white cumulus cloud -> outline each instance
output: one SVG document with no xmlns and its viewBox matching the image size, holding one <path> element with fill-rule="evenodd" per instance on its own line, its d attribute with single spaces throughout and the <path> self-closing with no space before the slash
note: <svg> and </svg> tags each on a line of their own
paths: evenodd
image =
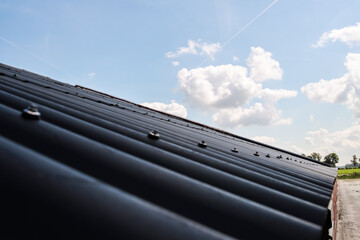
<svg viewBox="0 0 360 240">
<path fill-rule="evenodd" d="M 265 106 L 261 103 L 255 103 L 254 105 L 248 108 L 244 108 L 240 107 L 236 108 L 230 108 L 222 109 L 213 115 L 212 120 L 218 125 L 222 127 L 229 128 L 234 128 L 239 126 L 260 125 L 291 125 L 293 121 L 289 118 L 284 120 L 281 116 L 282 114 L 282 110 L 277 110 L 274 106 L 270 105 Z"/>
<path fill-rule="evenodd" d="M 302 87 L 301 90 L 309 99 L 314 100 L 327 102 L 332 103 L 339 103 L 346 104 L 350 110 L 351 110 L 355 113 L 355 117 L 360 118 L 360 54 L 356 53 L 349 53 L 346 58 L 345 65 L 348 70 L 349 71 L 339 78 L 328 80 L 321 79 L 319 82 L 310 83 Z"/>
<path fill-rule="evenodd" d="M 266 136 L 256 136 L 250 139 L 266 144 L 273 145 L 276 141 L 276 139 L 272 137 Z"/>
<path fill-rule="evenodd" d="M 185 54 L 193 54 L 197 55 L 198 53 L 195 47 L 196 46 L 196 42 L 192 40 L 189 40 L 188 42 L 188 46 L 184 47 L 182 47 L 178 48 L 176 52 L 167 52 L 165 57 L 172 58 L 178 57 Z"/>
<path fill-rule="evenodd" d="M 318 139 L 325 138 L 329 133 L 327 129 L 322 128 L 320 129 L 315 131 L 311 131 L 307 132 L 308 137 L 305 137 L 306 142 L 312 145 L 315 145 L 314 140 L 314 139 Z"/>
<path fill-rule="evenodd" d="M 272 102 L 274 103 L 278 101 L 283 98 L 289 98 L 296 97 L 297 95 L 297 91 L 281 89 L 272 89 L 266 88 L 262 90 L 261 97 L 267 102 Z"/>
<path fill-rule="evenodd" d="M 178 73 L 178 79 L 181 90 L 185 93 L 188 100 L 196 106 L 207 108 L 216 108 L 237 107 L 245 104 L 252 98 L 260 94 L 261 88 L 261 84 L 258 84 L 248 77 L 247 69 L 245 67 L 228 64 L 228 65 L 211 66 L 195 68 L 190 70 L 183 68 Z"/>
<path fill-rule="evenodd" d="M 200 40 L 199 39 L 196 46 L 200 49 L 200 55 L 205 55 L 209 56 L 212 60 L 214 60 L 214 56 L 221 48 L 221 47 L 220 43 L 211 43 L 203 42 Z"/>
<path fill-rule="evenodd" d="M 290 146 L 296 153 L 301 154 L 307 152 L 302 148 L 295 145 L 292 145 Z"/>
<path fill-rule="evenodd" d="M 309 145 L 308 152 L 320 152 L 324 156 L 327 154 L 334 152 L 338 154 L 342 165 L 349 163 L 352 155 L 355 154 L 359 155 L 360 143 L 360 126 L 358 123 L 354 123 L 353 125 L 349 127 L 342 130 L 331 132 L 323 128 L 315 131 L 311 131 L 307 132 L 307 137 L 304 138 Z"/>
<path fill-rule="evenodd" d="M 185 106 L 182 105 L 175 102 L 177 101 L 173 100 L 172 100 L 170 104 L 167 104 L 159 102 L 154 102 L 150 103 L 144 102 L 146 103 L 141 103 L 141 105 L 160 111 L 177 116 L 184 118 L 188 117 L 187 116 L 187 111 L 185 107 Z"/>
<path fill-rule="evenodd" d="M 280 63 L 272 58 L 272 53 L 268 52 L 266 52 L 263 48 L 259 47 L 251 47 L 251 52 L 247 60 L 247 64 L 250 68 L 250 77 L 255 81 L 260 82 L 265 81 L 271 79 L 278 80 L 282 78 L 283 71 L 280 67 Z"/>
<path fill-rule="evenodd" d="M 200 108 L 205 112 L 215 112 L 212 117 L 213 121 L 219 126 L 227 128 L 234 128 L 239 126 L 256 125 L 288 125 L 292 124 L 291 118 L 282 118 L 282 112 L 275 107 L 276 102 L 283 98 L 289 98 L 297 96 L 297 91 L 293 91 L 282 89 L 271 89 L 267 88 L 263 89 L 261 81 L 282 77 L 282 71 L 279 66 L 278 62 L 271 58 L 271 53 L 259 47 L 257 48 L 251 48 L 251 52 L 249 58 L 250 67 L 252 74 L 249 71 L 247 67 L 232 64 L 213 66 L 200 67 L 189 70 L 185 68 L 181 69 L 178 73 L 178 78 L 179 88 L 185 95 L 187 101 L 193 106 Z M 246 106 L 253 101 L 255 102 L 250 106 Z M 268 71 L 267 69 L 273 69 Z"/>
<path fill-rule="evenodd" d="M 169 58 L 176 58 L 181 56 L 182 55 L 190 54 L 195 55 L 201 55 L 199 56 L 205 55 L 211 58 L 212 59 L 214 59 L 214 55 L 219 51 L 221 50 L 221 44 L 219 43 L 211 43 L 205 42 L 200 39 L 196 40 L 198 41 L 193 40 L 189 40 L 188 42 L 188 46 L 183 47 L 179 47 L 176 52 L 168 52 L 164 55 Z"/>
<path fill-rule="evenodd" d="M 353 26 L 349 26 L 339 29 L 334 29 L 328 32 L 323 33 L 317 43 L 312 46 L 314 47 L 324 47 L 327 42 L 330 41 L 334 42 L 339 41 L 345 43 L 349 46 L 351 47 L 360 43 L 360 23 L 357 23 L 357 24 Z"/>
</svg>

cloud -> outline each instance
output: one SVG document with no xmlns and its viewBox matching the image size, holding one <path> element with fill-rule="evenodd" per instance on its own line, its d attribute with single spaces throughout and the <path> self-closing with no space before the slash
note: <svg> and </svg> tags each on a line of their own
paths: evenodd
<svg viewBox="0 0 360 240">
<path fill-rule="evenodd" d="M 192 105 L 197 107 L 206 112 L 215 112 L 211 118 L 217 125 L 227 128 L 234 128 L 239 126 L 258 125 L 291 125 L 293 121 L 289 118 L 281 118 L 282 112 L 275 107 L 276 102 L 283 98 L 289 98 L 297 96 L 297 91 L 293 91 L 282 89 L 263 89 L 259 79 L 263 81 L 276 77 L 281 77 L 278 72 L 282 72 L 277 61 L 271 59 L 271 53 L 260 48 L 251 48 L 249 60 L 253 72 L 257 73 L 249 76 L 248 68 L 242 66 L 229 64 L 225 65 L 211 66 L 194 68 L 189 70 L 185 68 L 181 69 L 178 73 L 178 77 L 179 89 L 185 93 L 186 101 Z M 247 106 L 251 101 L 254 101 L 253 105 Z M 265 69 L 273 69 L 273 72 L 264 70 Z M 270 65 L 264 68 L 264 64 Z"/>
<path fill-rule="evenodd" d="M 232 59 L 233 61 L 234 62 L 240 61 L 239 60 L 239 58 L 235 56 L 234 55 Z"/>
<path fill-rule="evenodd" d="M 276 139 L 272 137 L 266 136 L 256 136 L 250 139 L 266 144 L 273 145 L 276 141 Z"/>
<path fill-rule="evenodd" d="M 353 125 L 347 128 L 338 131 L 330 132 L 326 129 L 322 128 L 315 131 L 311 131 L 307 132 L 307 137 L 305 137 L 305 140 L 308 144 L 308 152 L 319 152 L 324 155 L 334 152 L 338 154 L 342 163 L 342 164 L 349 163 L 350 159 L 353 154 L 359 154 L 360 144 L 360 126 L 358 123 L 354 123 Z"/>
<path fill-rule="evenodd" d="M 182 105 L 175 102 L 177 101 L 173 100 L 172 100 L 170 104 L 161 103 L 159 102 L 146 103 L 141 103 L 141 105 L 160 111 L 177 116 L 184 118 L 188 117 L 187 116 L 187 111 L 185 107 L 185 106 Z"/>
<path fill-rule="evenodd" d="M 88 77 L 91 79 L 95 77 L 96 73 L 92 72 L 93 73 L 88 73 Z"/>
<path fill-rule="evenodd" d="M 341 103 L 347 105 L 349 109 L 353 111 L 355 115 L 355 117 L 360 118 L 360 54 L 354 53 L 349 53 L 346 58 L 345 65 L 348 71 L 348 72 L 339 78 L 328 80 L 321 79 L 319 82 L 310 83 L 302 87 L 301 90 L 309 99 L 316 101 L 322 101 L 332 103 Z"/>
<path fill-rule="evenodd" d="M 221 50 L 221 46 L 220 43 L 209 43 L 205 42 L 200 39 L 196 40 L 198 41 L 190 40 L 188 42 L 188 46 L 178 48 L 176 52 L 168 52 L 165 54 L 167 58 L 175 58 L 180 57 L 180 56 L 189 54 L 202 56 L 205 55 L 214 60 L 214 56 L 217 52 Z"/>
<path fill-rule="evenodd" d="M 185 54 L 192 54 L 197 55 L 198 53 L 195 47 L 196 43 L 195 41 L 191 40 L 188 41 L 188 46 L 186 47 L 182 47 L 178 48 L 176 52 L 167 52 L 165 57 L 172 58 L 178 57 Z"/>
<path fill-rule="evenodd" d="M 291 145 L 291 147 L 296 153 L 301 154 L 306 152 L 304 149 L 299 147 L 295 145 Z"/>
<path fill-rule="evenodd" d="M 328 32 L 323 33 L 319 40 L 318 41 L 313 47 L 324 47 L 327 42 L 330 41 L 334 42 L 339 41 L 344 43 L 351 47 L 360 43 L 360 23 L 357 23 L 357 24 L 353 26 L 349 26 L 339 29 L 334 29 Z"/>
<path fill-rule="evenodd" d="M 200 49 L 200 55 L 206 55 L 212 59 L 213 60 L 214 60 L 214 56 L 221 48 L 221 47 L 220 43 L 209 43 L 203 42 L 200 40 L 199 39 L 196 46 Z"/>
<path fill-rule="evenodd" d="M 179 64 L 179 61 L 174 61 L 172 62 L 173 66 L 179 66 L 180 62 Z"/>
<path fill-rule="evenodd" d="M 317 139 L 325 138 L 329 133 L 327 129 L 322 128 L 320 129 L 315 131 L 311 131 L 307 132 L 307 135 L 309 135 L 309 137 L 305 137 L 305 141 L 308 143 L 312 145 L 315 145 L 314 140 L 314 139 L 319 138 Z"/>
<path fill-rule="evenodd" d="M 261 97 L 262 98 L 267 102 L 271 102 L 275 103 L 281 99 L 284 98 L 289 98 L 296 97 L 297 95 L 297 91 L 281 89 L 272 89 L 266 88 L 262 90 Z"/>
<path fill-rule="evenodd" d="M 247 60 L 247 64 L 250 68 L 250 76 L 254 81 L 259 82 L 265 81 L 271 79 L 278 80 L 282 78 L 282 76 L 283 72 L 278 61 L 277 61 L 272 58 L 272 54 L 270 52 L 266 52 L 263 48 L 259 47 L 251 47 L 251 52 Z"/>
<path fill-rule="evenodd" d="M 309 118 L 312 123 L 314 120 L 314 116 L 312 115 L 311 114 Z"/>
<path fill-rule="evenodd" d="M 245 104 L 253 97 L 260 94 L 261 88 L 261 84 L 256 83 L 247 76 L 247 70 L 245 67 L 228 64 L 228 65 L 211 66 L 195 68 L 190 70 L 183 68 L 178 73 L 178 79 L 181 90 L 185 93 L 187 100 L 197 106 L 210 109 L 213 108 L 218 108 L 216 109 L 231 107 L 237 107 Z"/>
<path fill-rule="evenodd" d="M 281 110 L 277 110 L 274 106 L 268 105 L 265 106 L 261 103 L 255 103 L 254 105 L 248 108 L 244 108 L 240 107 L 236 108 L 230 108 L 222 109 L 213 115 L 212 120 L 219 126 L 227 128 L 233 128 L 241 126 L 258 125 L 291 125 L 292 121 L 290 118 L 286 119 L 281 118 L 282 112 Z"/>
</svg>

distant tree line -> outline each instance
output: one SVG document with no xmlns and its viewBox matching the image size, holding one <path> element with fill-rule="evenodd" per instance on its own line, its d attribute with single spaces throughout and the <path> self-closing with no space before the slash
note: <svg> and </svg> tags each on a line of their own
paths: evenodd
<svg viewBox="0 0 360 240">
<path fill-rule="evenodd" d="M 321 157 L 320 153 L 314 152 L 309 155 L 303 154 L 300 155 L 316 160 L 317 161 L 326 163 L 332 166 L 334 166 L 339 162 L 339 158 L 337 154 L 335 153 L 331 153 L 325 156 L 323 162 L 322 159 L 322 155 Z M 350 159 L 351 164 L 348 164 L 344 167 L 349 168 L 360 168 L 360 165 L 358 161 L 359 160 L 356 155 L 353 155 L 351 161 Z"/>
<path fill-rule="evenodd" d="M 350 159 L 351 164 L 348 164 L 344 166 L 347 168 L 360 168 L 360 165 L 358 161 L 359 160 L 356 155 L 353 155 L 351 161 Z"/>
</svg>

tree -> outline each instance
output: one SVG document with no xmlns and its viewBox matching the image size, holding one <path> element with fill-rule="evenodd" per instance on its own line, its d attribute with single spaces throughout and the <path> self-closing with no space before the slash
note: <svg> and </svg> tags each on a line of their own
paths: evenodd
<svg viewBox="0 0 360 240">
<path fill-rule="evenodd" d="M 318 153 L 314 152 L 312 153 L 311 153 L 310 157 L 315 160 L 320 161 L 321 161 L 322 156 Z"/>
<path fill-rule="evenodd" d="M 324 158 L 324 163 L 326 163 L 332 166 L 336 166 L 334 165 L 339 162 L 339 158 L 337 154 L 335 153 L 331 153 L 327 155 Z"/>
<path fill-rule="evenodd" d="M 352 163 L 356 168 L 357 164 L 358 164 L 356 155 L 353 155 L 352 158 L 351 163 L 352 161 Z"/>
</svg>

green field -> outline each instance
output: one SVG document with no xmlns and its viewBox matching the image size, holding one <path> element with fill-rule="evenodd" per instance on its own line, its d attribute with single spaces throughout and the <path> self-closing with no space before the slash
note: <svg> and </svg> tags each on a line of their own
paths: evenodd
<svg viewBox="0 0 360 240">
<path fill-rule="evenodd" d="M 360 178 L 360 169 L 339 169 L 338 172 L 338 178 L 341 179 L 349 179 Z"/>
</svg>

